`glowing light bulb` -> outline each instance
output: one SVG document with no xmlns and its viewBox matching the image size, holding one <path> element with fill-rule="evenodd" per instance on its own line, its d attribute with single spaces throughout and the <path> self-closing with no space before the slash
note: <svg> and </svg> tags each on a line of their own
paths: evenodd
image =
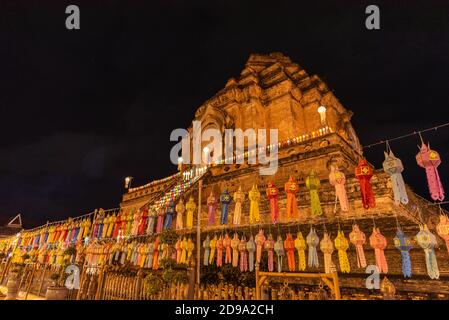
<svg viewBox="0 0 449 320">
<path fill-rule="evenodd" d="M 320 106 L 317 110 L 320 116 L 321 124 L 323 126 L 327 125 L 326 124 L 326 108 L 324 106 Z"/>
</svg>

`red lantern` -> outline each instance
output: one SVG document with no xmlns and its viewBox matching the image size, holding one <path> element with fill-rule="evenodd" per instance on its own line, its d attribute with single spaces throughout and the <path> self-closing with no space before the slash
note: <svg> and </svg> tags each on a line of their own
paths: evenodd
<svg viewBox="0 0 449 320">
<path fill-rule="evenodd" d="M 279 219 L 278 197 L 278 193 L 279 193 L 277 188 L 273 181 L 271 181 L 268 185 L 268 186 L 266 190 L 266 195 L 269 201 L 271 214 L 271 220 L 273 224 L 277 223 Z"/>
<path fill-rule="evenodd" d="M 291 234 L 289 233 L 288 233 L 285 241 L 284 242 L 284 247 L 287 254 L 288 265 L 289 271 L 295 271 L 295 252 L 294 254 L 295 246 L 294 241 Z"/>
<path fill-rule="evenodd" d="M 285 192 L 287 193 L 286 210 L 287 219 L 289 220 L 296 219 L 298 216 L 298 211 L 296 195 L 298 193 L 299 189 L 298 185 L 295 179 L 291 175 L 287 183 L 285 183 Z"/>
<path fill-rule="evenodd" d="M 356 167 L 355 174 L 359 182 L 361 191 L 363 207 L 367 209 L 375 207 L 375 200 L 374 195 L 370 181 L 373 175 L 373 166 L 369 164 L 365 158 L 361 158 L 359 162 L 358 166 Z"/>
</svg>

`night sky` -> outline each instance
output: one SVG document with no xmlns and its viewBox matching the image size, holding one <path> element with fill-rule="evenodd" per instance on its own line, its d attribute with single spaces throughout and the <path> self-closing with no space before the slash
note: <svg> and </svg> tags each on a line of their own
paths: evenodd
<svg viewBox="0 0 449 320">
<path fill-rule="evenodd" d="M 311 74 L 318 74 L 334 92 L 344 106 L 354 112 L 352 122 L 363 145 L 444 123 L 449 121 L 449 6 L 447 1 L 305 1 L 231 1 L 227 0 L 189 1 L 160 0 L 56 1 L 5 0 L 0 2 L 0 106 L 1 110 L 0 143 L 0 220 L 4 221 L 20 212 L 27 227 L 89 212 L 96 208 L 117 208 L 124 190 L 123 177 L 134 176 L 134 186 L 174 173 L 176 169 L 169 161 L 169 152 L 173 144 L 168 137 L 174 128 L 188 128 L 197 108 L 225 85 L 229 78 L 238 76 L 250 54 L 281 51 Z M 424 171 L 415 164 L 419 136 L 391 143 L 392 148 L 405 164 L 404 178 L 419 194 L 429 198 Z M 449 193 L 449 127 L 423 135 L 444 159 L 439 172 Z M 365 28 L 365 6 L 376 3 L 381 9 L 381 30 L 369 31 Z M 81 30 L 67 30 L 65 9 L 68 4 L 77 4 L 81 11 Z M 378 169 L 382 166 L 384 145 L 366 150 L 365 155 Z"/>
</svg>

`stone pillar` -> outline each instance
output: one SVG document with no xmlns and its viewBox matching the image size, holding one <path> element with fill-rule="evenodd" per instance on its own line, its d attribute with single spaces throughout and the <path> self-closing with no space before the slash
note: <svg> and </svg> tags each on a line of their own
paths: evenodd
<svg viewBox="0 0 449 320">
<path fill-rule="evenodd" d="M 192 258 L 191 262 L 190 262 L 187 270 L 188 274 L 188 288 L 187 299 L 190 300 L 194 300 L 195 282 L 195 264 Z"/>
</svg>

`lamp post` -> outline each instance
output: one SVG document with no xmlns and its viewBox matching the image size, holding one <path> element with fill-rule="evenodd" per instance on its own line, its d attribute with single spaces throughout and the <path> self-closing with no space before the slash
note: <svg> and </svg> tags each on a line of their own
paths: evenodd
<svg viewBox="0 0 449 320">
<path fill-rule="evenodd" d="M 196 241 L 197 251 L 197 261 L 196 265 L 197 271 L 196 269 L 197 276 L 197 281 L 196 281 L 199 290 L 200 282 L 200 270 L 201 242 L 201 204 L 202 198 L 201 200 L 202 194 L 202 179 L 199 180 L 198 189 L 198 202 L 197 223 L 197 237 Z"/>
</svg>

